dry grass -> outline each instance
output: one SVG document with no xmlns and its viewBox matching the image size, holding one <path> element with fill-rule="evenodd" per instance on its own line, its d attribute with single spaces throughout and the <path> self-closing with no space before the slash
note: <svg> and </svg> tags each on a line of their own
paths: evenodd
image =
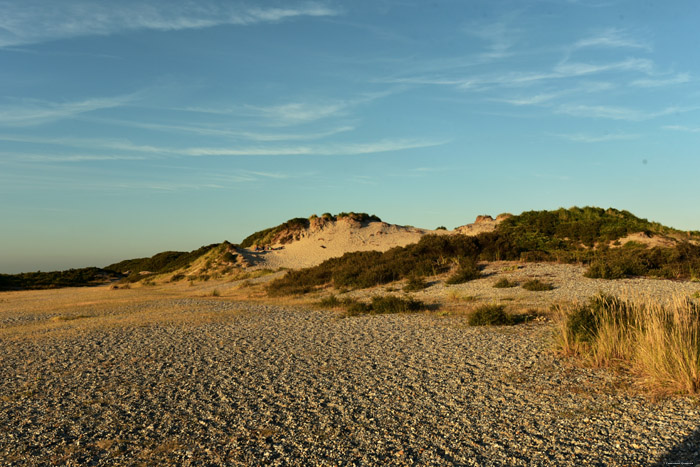
<svg viewBox="0 0 700 467">
<path fill-rule="evenodd" d="M 638 376 L 641 384 L 657 396 L 674 393 L 689 394 L 700 394 L 700 307 L 687 299 L 676 297 L 671 305 L 665 307 L 648 298 L 632 300 L 601 296 L 585 304 L 560 308 L 558 324 L 558 346 L 564 353 L 576 356 L 589 365 L 610 367 L 627 370 Z"/>
</svg>

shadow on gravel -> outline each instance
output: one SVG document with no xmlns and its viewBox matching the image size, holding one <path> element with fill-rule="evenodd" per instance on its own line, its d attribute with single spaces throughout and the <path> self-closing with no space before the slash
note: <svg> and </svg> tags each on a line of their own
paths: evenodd
<svg viewBox="0 0 700 467">
<path fill-rule="evenodd" d="M 656 467 L 675 465 L 682 466 L 700 466 L 700 427 L 684 440 L 670 449 L 667 453 L 663 455 L 657 463 L 653 464 Z"/>
</svg>

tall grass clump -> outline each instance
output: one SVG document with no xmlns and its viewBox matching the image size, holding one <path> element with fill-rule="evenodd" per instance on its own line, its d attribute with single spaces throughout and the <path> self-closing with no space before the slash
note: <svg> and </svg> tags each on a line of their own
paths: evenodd
<svg viewBox="0 0 700 467">
<path fill-rule="evenodd" d="M 700 394 L 700 307 L 688 300 L 677 298 L 670 306 L 663 306 L 650 299 L 635 302 L 601 294 L 591 299 L 587 303 L 560 310 L 558 345 L 564 353 L 577 356 L 587 363 L 593 365 L 628 369 L 640 377 L 642 384 L 657 394 L 677 393 Z"/>
</svg>

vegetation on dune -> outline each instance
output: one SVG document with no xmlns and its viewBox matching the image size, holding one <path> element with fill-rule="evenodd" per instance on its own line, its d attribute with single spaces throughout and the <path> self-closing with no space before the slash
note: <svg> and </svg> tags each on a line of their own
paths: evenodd
<svg viewBox="0 0 700 467">
<path fill-rule="evenodd" d="M 676 299 L 672 305 L 665 307 L 652 300 L 634 302 L 602 294 L 591 299 L 585 304 L 560 309 L 558 346 L 565 354 L 574 355 L 593 366 L 606 366 L 627 369 L 641 376 L 644 384 L 657 393 L 700 393 L 700 306 L 687 299 Z"/>
<path fill-rule="evenodd" d="M 255 245 L 261 246 L 271 244 L 274 238 L 284 232 L 288 235 L 284 238 L 280 239 L 280 243 L 286 243 L 286 241 L 290 241 L 294 233 L 305 229 L 309 227 L 310 223 L 309 219 L 303 218 L 295 218 L 287 221 L 283 224 L 254 233 L 244 239 L 241 243 L 241 247 L 248 248 Z"/>
<path fill-rule="evenodd" d="M 634 245 L 628 248 L 610 249 L 603 249 L 593 254 L 586 276 L 592 278 L 615 279 L 624 277 L 648 275 L 666 278 L 695 278 L 700 276 L 700 245 L 695 245 L 688 242 L 682 242 L 670 248 L 657 247 L 649 248 L 643 245 Z"/>
<path fill-rule="evenodd" d="M 126 260 L 108 266 L 105 268 L 123 273 L 136 274 L 146 271 L 159 274 L 172 272 L 178 269 L 189 267 L 191 263 L 218 246 L 223 244 L 211 244 L 189 252 L 168 251 L 159 253 L 149 258 L 141 258 Z"/>
<path fill-rule="evenodd" d="M 330 283 L 337 288 L 364 288 L 384 284 L 414 276 L 424 277 L 450 271 L 454 258 L 458 262 L 473 263 L 481 248 L 478 237 L 454 236 L 443 236 L 429 235 L 422 238 L 418 243 L 402 247 L 397 247 L 382 253 L 375 251 L 354 252 L 345 254 L 341 257 L 330 259 L 317 266 L 289 272 L 283 277 L 272 282 L 268 287 L 268 292 L 273 295 L 285 295 L 306 293 Z"/>
<path fill-rule="evenodd" d="M 77 287 L 101 285 L 114 281 L 123 277 L 123 274 L 112 270 L 89 267 L 90 268 L 71 269 L 63 271 L 43 272 L 32 272 L 16 274 L 0 274 L 0 291 L 31 289 L 43 289 L 67 287 Z"/>
<path fill-rule="evenodd" d="M 594 207 L 562 209 L 551 211 L 529 211 L 506 219 L 499 224 L 497 229 L 500 233 L 510 237 L 524 250 L 550 252 L 558 250 L 575 249 L 581 246 L 592 247 L 599 243 L 607 243 L 637 232 L 668 234 L 679 232 L 648 220 L 639 218 L 628 212 L 610 208 L 606 210 Z"/>
<path fill-rule="evenodd" d="M 700 246 L 679 240 L 673 247 L 648 247 L 634 243 L 622 248 L 608 248 L 608 243 L 635 232 L 643 232 L 672 235 L 676 238 L 695 238 L 700 236 L 697 232 L 684 233 L 637 217 L 626 211 L 586 207 L 545 211 L 532 211 L 507 218 L 498 225 L 495 231 L 474 236 L 454 235 L 427 235 L 415 244 L 392 249 L 383 253 L 374 251 L 349 253 L 339 258 L 333 258 L 315 267 L 290 272 L 285 276 L 271 283 L 268 290 L 271 295 L 282 295 L 306 293 L 328 285 L 349 288 L 364 288 L 380 285 L 414 276 L 421 277 L 449 272 L 455 264 L 460 265 L 449 281 L 455 283 L 479 277 L 476 261 L 512 260 L 529 261 L 554 261 L 589 264 L 588 277 L 609 278 L 643 275 L 651 275 L 668 278 L 700 277 Z"/>
<path fill-rule="evenodd" d="M 318 216 L 313 215 L 309 218 L 293 218 L 275 227 L 270 228 L 254 233 L 246 238 L 241 242 L 241 246 L 245 248 L 249 248 L 255 245 L 260 246 L 268 246 L 276 242 L 283 244 L 291 242 L 297 233 L 310 227 L 311 220 L 318 219 Z M 374 222 L 379 222 L 382 220 L 375 215 L 371 215 L 366 213 L 343 212 L 335 215 L 328 213 L 324 213 L 320 218 L 327 221 L 336 221 L 340 219 L 350 219 L 361 223 Z"/>
</svg>

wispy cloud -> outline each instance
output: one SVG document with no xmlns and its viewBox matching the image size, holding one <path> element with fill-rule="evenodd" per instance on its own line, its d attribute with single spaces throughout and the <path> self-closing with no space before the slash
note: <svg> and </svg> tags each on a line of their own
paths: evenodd
<svg viewBox="0 0 700 467">
<path fill-rule="evenodd" d="M 593 48 L 625 48 L 642 49 L 647 51 L 651 51 L 651 46 L 647 43 L 631 37 L 623 30 L 615 28 L 610 28 L 599 33 L 582 39 L 574 43 L 572 49 Z"/>
<path fill-rule="evenodd" d="M 654 63 L 649 59 L 627 58 L 622 60 L 604 63 L 593 63 L 561 61 L 550 69 L 539 71 L 523 71 L 494 74 L 484 74 L 464 76 L 450 75 L 438 75 L 440 74 L 387 79 L 386 82 L 406 84 L 448 86 L 470 91 L 484 91 L 502 87 L 531 87 L 539 84 L 586 77 L 607 72 L 635 72 L 647 75 L 654 73 Z"/>
<path fill-rule="evenodd" d="M 58 2 L 50 0 L 24 0 L 20 2 L 5 0 L 0 2 L 0 47 L 28 44 L 78 36 L 95 35 L 107 35 L 130 30 L 150 29 L 162 31 L 203 28 L 221 25 L 246 25 L 275 22 L 301 17 L 318 17 L 340 15 L 339 10 L 317 2 L 309 2 L 281 7 L 266 7 L 227 2 L 173 0 L 165 1 L 152 0 L 147 1 L 94 2 L 86 0 L 73 0 Z"/>
<path fill-rule="evenodd" d="M 662 127 L 664 129 L 678 131 L 694 133 L 700 133 L 700 127 L 691 127 L 680 125 L 666 125 Z"/>
<path fill-rule="evenodd" d="M 126 153 L 102 154 L 92 151 L 83 154 L 52 151 L 43 154 L 24 152 L 3 153 L 6 157 L 26 161 L 41 161 L 72 162 L 106 160 L 138 160 L 156 156 L 160 158 L 179 156 L 196 157 L 219 156 L 297 156 L 302 155 L 327 156 L 357 155 L 389 152 L 436 146 L 446 144 L 448 141 L 437 141 L 402 139 L 391 139 L 362 143 L 344 143 L 313 145 L 283 146 L 273 145 L 181 148 L 144 145 L 136 145 L 127 141 L 49 138 L 0 135 L 0 140 L 9 141 L 72 146 L 80 148 L 122 151 Z M 272 172 L 264 172 L 265 176 L 273 177 Z M 133 153 L 146 153 L 139 156 Z"/>
<path fill-rule="evenodd" d="M 206 156 L 284 156 L 305 155 L 328 156 L 357 155 L 388 152 L 444 145 L 448 141 L 428 141 L 399 139 L 397 140 L 383 140 L 366 143 L 343 143 L 324 145 L 289 146 L 283 147 L 261 147 L 203 148 L 190 148 L 176 151 L 180 154 L 197 157 Z"/>
<path fill-rule="evenodd" d="M 587 105 L 565 104 L 558 107 L 557 112 L 577 117 L 598 118 L 629 121 L 639 121 L 648 120 L 668 115 L 693 111 L 698 109 L 698 107 L 669 107 L 656 111 L 649 111 L 624 107 L 619 107 L 599 105 Z"/>
<path fill-rule="evenodd" d="M 557 65 L 554 70 L 556 77 L 574 77 L 611 71 L 635 71 L 645 73 L 649 73 L 653 72 L 654 64 L 650 59 L 628 58 L 624 60 L 615 62 L 598 64 L 575 62 L 564 62 Z"/>
<path fill-rule="evenodd" d="M 76 154 L 50 153 L 35 153 L 13 152 L 0 152 L 0 155 L 5 158 L 26 162 L 78 162 L 101 161 L 136 160 L 143 160 L 147 157 L 130 154 Z"/>
<path fill-rule="evenodd" d="M 486 61 L 503 58 L 512 55 L 512 49 L 517 42 L 517 37 L 520 31 L 513 24 L 518 13 L 513 13 L 495 22 L 487 23 L 471 23 L 464 26 L 463 31 L 469 35 L 476 37 L 487 43 L 486 50 L 478 55 L 478 58 Z"/>
<path fill-rule="evenodd" d="M 380 92 L 363 93 L 344 99 L 320 99 L 316 98 L 295 100 L 277 104 L 265 105 L 246 105 L 214 107 L 196 106 L 173 108 L 168 110 L 203 113 L 215 115 L 223 115 L 235 117 L 244 117 L 248 119 L 259 119 L 257 123 L 267 126 L 277 127 L 301 125 L 321 120 L 346 116 L 355 108 L 403 91 L 403 87 L 394 87 Z"/>
<path fill-rule="evenodd" d="M 639 138 L 640 134 L 613 133 L 600 135 L 580 134 L 565 134 L 557 135 L 570 141 L 585 143 L 594 143 L 623 140 L 631 140 Z"/>
<path fill-rule="evenodd" d="M 565 94 L 561 92 L 557 92 L 555 93 L 549 93 L 539 94 L 531 96 L 518 98 L 502 98 L 496 99 L 497 101 L 507 103 L 513 105 L 519 106 L 532 105 L 536 105 L 545 103 L 557 98 Z"/>
<path fill-rule="evenodd" d="M 32 99 L 16 100 L 9 105 L 5 105 L 0 112 L 0 125 L 15 126 L 30 126 L 72 117 L 82 114 L 98 110 L 119 107 L 127 104 L 135 100 L 132 95 L 104 98 L 97 98 L 68 102 L 51 102 Z"/>
<path fill-rule="evenodd" d="M 645 79 L 641 79 L 635 80 L 630 83 L 633 86 L 646 88 L 667 86 L 686 83 L 690 82 L 691 78 L 689 73 L 680 73 L 668 78 L 651 79 L 653 78 Z"/>
<path fill-rule="evenodd" d="M 265 107 L 255 107 L 251 106 L 248 108 L 258 115 L 264 117 L 280 126 L 297 125 L 338 116 L 345 114 L 349 106 L 354 104 L 344 101 L 338 101 L 338 102 L 322 103 L 297 102 Z"/>
</svg>

